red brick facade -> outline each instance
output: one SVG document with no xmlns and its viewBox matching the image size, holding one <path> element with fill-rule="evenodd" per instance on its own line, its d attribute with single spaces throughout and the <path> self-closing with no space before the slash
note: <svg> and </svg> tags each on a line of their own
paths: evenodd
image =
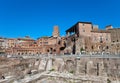
<svg viewBox="0 0 120 83">
<path fill-rule="evenodd" d="M 34 40 L 27 36 L 24 38 L 11 39 L 7 39 L 7 46 L 6 53 L 9 54 L 21 55 L 25 55 L 46 54 L 80 54 L 81 52 L 92 53 L 104 53 L 102 52 L 111 53 L 120 53 L 120 42 L 119 44 L 120 38 L 120 28 L 116 29 L 113 29 L 110 25 L 106 27 L 106 30 L 99 30 L 99 28 L 96 24 L 95 26 L 90 22 L 79 22 L 67 30 L 66 31 L 66 37 L 60 37 L 59 33 L 59 29 L 58 26 L 55 26 L 53 31 L 53 35 L 50 37 L 43 37 L 39 38 L 36 40 Z"/>
</svg>

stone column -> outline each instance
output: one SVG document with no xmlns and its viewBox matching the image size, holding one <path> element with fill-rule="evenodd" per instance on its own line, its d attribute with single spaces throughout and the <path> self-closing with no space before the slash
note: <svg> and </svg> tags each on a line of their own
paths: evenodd
<svg viewBox="0 0 120 83">
<path fill-rule="evenodd" d="M 48 71 L 52 69 L 52 59 L 50 59 L 52 58 L 48 59 L 47 66 L 46 67 L 47 72 Z"/>
<path fill-rule="evenodd" d="M 34 68 L 37 68 L 39 64 L 39 60 L 40 59 L 36 60 L 34 64 Z"/>
<path fill-rule="evenodd" d="M 86 73 L 89 75 L 91 75 L 91 70 L 93 66 L 93 61 L 88 61 L 86 67 L 87 65 Z"/>
<path fill-rule="evenodd" d="M 47 64 L 47 60 L 46 59 L 42 59 L 40 62 L 39 67 L 38 65 L 38 70 L 45 70 L 45 68 Z"/>
<path fill-rule="evenodd" d="M 80 65 L 79 60 L 77 60 L 76 65 L 76 75 L 80 74 Z"/>
<path fill-rule="evenodd" d="M 106 76 L 106 73 L 104 71 L 104 64 L 105 63 L 102 62 L 98 63 L 98 69 L 97 67 L 99 77 L 100 76 L 104 76 L 102 75 Z"/>
</svg>

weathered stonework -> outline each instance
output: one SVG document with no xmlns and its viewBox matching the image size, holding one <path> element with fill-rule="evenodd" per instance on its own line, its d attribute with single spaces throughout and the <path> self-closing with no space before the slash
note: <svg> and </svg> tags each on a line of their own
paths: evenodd
<svg viewBox="0 0 120 83">
<path fill-rule="evenodd" d="M 3 64 L 3 62 L 5 63 L 2 58 L 1 62 L 2 61 L 3 61 L 1 66 L 0 67 L 0 74 L 1 76 L 5 76 L 5 78 L 8 76 L 14 76 L 14 79 L 10 79 L 13 80 L 19 80 L 20 83 L 20 80 L 25 80 L 26 78 L 29 82 L 29 79 L 25 76 L 30 75 L 29 77 L 33 75 L 33 77 L 31 77 L 31 82 L 33 81 L 33 83 L 37 83 L 37 81 L 42 81 L 42 79 L 45 79 L 47 81 L 49 80 L 45 78 L 53 77 L 51 78 L 55 80 L 56 82 L 58 78 L 62 78 L 66 80 L 68 80 L 73 79 L 71 81 L 75 80 L 75 83 L 80 82 L 84 83 L 88 82 L 97 83 L 107 83 L 107 80 L 110 80 L 111 82 L 118 81 L 119 83 L 120 79 L 120 67 L 119 58 L 90 58 L 84 57 L 79 59 L 74 57 L 69 58 L 71 57 L 56 58 L 52 57 L 53 58 L 42 57 L 44 58 L 33 59 L 26 59 L 20 60 L 14 59 L 15 62 L 12 63 L 11 59 L 6 59 L 7 62 L 9 60 L 11 63 L 8 65 Z M 39 75 L 43 73 L 41 72 L 46 72 L 46 73 L 42 75 L 44 76 L 39 78 L 37 77 L 35 81 L 35 75 Z M 26 83 L 28 82 L 23 82 Z M 27 62 L 25 61 L 27 60 Z M 56 77 L 56 81 L 55 79 Z M 33 78 L 34 80 L 32 80 Z"/>
</svg>

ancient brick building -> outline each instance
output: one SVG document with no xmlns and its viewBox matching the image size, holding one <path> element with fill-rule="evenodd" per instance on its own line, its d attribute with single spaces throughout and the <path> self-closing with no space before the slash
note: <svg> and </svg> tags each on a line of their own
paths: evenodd
<svg viewBox="0 0 120 83">
<path fill-rule="evenodd" d="M 13 47 L 15 47 L 17 43 L 17 39 L 15 38 L 11 38 L 7 39 L 8 48 Z"/>
<path fill-rule="evenodd" d="M 90 51 L 93 52 L 108 52 L 106 53 L 110 52 L 111 48 L 110 50 L 111 40 L 110 32 L 105 30 L 100 30 L 96 31 L 92 30 L 91 33 L 91 40 L 92 38 L 91 43 L 92 41 Z"/>
<path fill-rule="evenodd" d="M 5 53 L 4 46 L 4 39 L 2 38 L 0 38 L 0 54 L 1 54 Z"/>
<path fill-rule="evenodd" d="M 67 46 L 65 50 L 66 50 L 66 52 L 75 54 L 79 54 L 81 51 L 85 51 L 86 53 L 95 52 L 99 52 L 108 51 L 111 40 L 110 34 L 109 31 L 100 30 L 99 31 L 98 26 L 93 26 L 91 22 L 79 22 L 77 23 L 67 30 L 66 29 L 67 38 L 66 42 L 68 43 L 66 44 Z"/>
<path fill-rule="evenodd" d="M 82 49 L 85 49 L 85 38 L 89 38 L 91 36 L 92 24 L 91 22 L 79 22 L 77 23 L 67 30 L 66 29 L 67 38 L 66 43 L 66 47 L 65 52 L 70 53 L 77 54 L 75 53 L 79 54 Z"/>
<path fill-rule="evenodd" d="M 12 43 L 12 44 L 11 43 L 12 42 L 14 41 L 11 41 L 10 42 L 11 45 L 13 46 L 12 47 L 8 47 L 6 51 L 8 55 L 9 54 L 21 55 L 26 54 L 34 54 L 36 51 L 35 46 L 36 48 L 35 41 L 36 40 L 31 39 L 31 38 L 27 36 L 23 38 L 19 38 L 15 39 L 14 43 Z"/>
<path fill-rule="evenodd" d="M 41 37 L 43 38 L 39 38 L 37 41 L 37 45 L 40 47 L 42 47 L 42 53 L 45 54 L 51 54 L 55 53 L 59 51 L 60 50 L 56 48 L 58 48 L 57 44 L 58 46 L 58 38 L 56 37 Z"/>
<path fill-rule="evenodd" d="M 6 52 L 7 54 L 20 55 L 28 55 L 43 54 L 59 54 L 64 50 L 65 46 L 65 41 L 64 37 L 60 37 L 59 34 L 59 30 L 58 26 L 56 26 L 54 27 L 53 36 L 49 37 L 42 37 L 37 39 L 36 41 L 31 38 L 28 36 L 27 36 L 23 38 L 19 38 L 15 39 L 15 40 L 14 42 L 12 38 L 12 41 L 10 38 L 9 41 L 9 48 L 7 48 Z"/>
<path fill-rule="evenodd" d="M 60 37 L 59 33 L 59 29 L 58 26 L 54 26 L 53 35 L 50 37 L 42 37 L 37 40 L 37 45 L 42 48 L 42 53 L 45 54 L 60 54 L 62 50 L 63 51 L 65 49 L 62 49 L 66 46 L 64 44 L 65 40 L 64 37 Z"/>
<path fill-rule="evenodd" d="M 28 48 L 34 44 L 35 44 L 35 40 L 29 37 L 30 36 L 26 36 L 23 38 L 17 38 L 17 47 L 21 47 Z"/>
<path fill-rule="evenodd" d="M 0 49 L 2 53 L 3 51 L 4 50 L 5 50 L 7 54 L 24 55 L 24 54 L 28 55 L 41 54 L 72 54 L 89 53 L 87 54 L 93 53 L 91 54 L 98 53 L 111 53 L 120 54 L 120 28 L 114 28 L 110 25 L 106 27 L 106 30 L 99 30 L 99 29 L 98 25 L 94 25 L 90 22 L 78 22 L 67 30 L 66 31 L 66 36 L 64 37 L 60 37 L 59 28 L 58 26 L 54 26 L 54 27 L 53 31 L 52 36 L 46 37 L 41 37 L 36 40 L 33 39 L 28 36 L 27 36 L 23 38 L 15 38 L 1 39 L 0 42 L 1 47 Z M 3 47 L 4 49 L 2 49 Z"/>
<path fill-rule="evenodd" d="M 110 32 L 111 36 L 111 45 L 110 45 L 112 50 L 110 51 L 113 53 L 120 54 L 120 28 L 114 28 L 110 25 L 106 27 L 106 30 Z"/>
</svg>

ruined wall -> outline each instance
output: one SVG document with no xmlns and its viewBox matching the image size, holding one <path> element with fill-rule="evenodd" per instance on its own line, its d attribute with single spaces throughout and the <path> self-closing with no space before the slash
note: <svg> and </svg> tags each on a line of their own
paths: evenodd
<svg viewBox="0 0 120 83">
<path fill-rule="evenodd" d="M 48 59 L 39 59 L 39 63 L 40 64 L 36 65 L 40 71 L 41 69 L 44 70 L 52 70 L 62 72 L 68 72 L 73 73 L 77 75 L 87 75 L 102 76 L 107 76 L 111 78 L 118 77 L 116 78 L 120 78 L 120 66 L 119 59 L 104 59 L 100 58 L 102 59 L 92 58 L 83 58 L 79 59 L 75 58 L 52 58 Z"/>
<path fill-rule="evenodd" d="M 71 74 L 75 76 L 80 76 L 80 78 L 83 77 L 88 78 L 92 78 L 88 80 L 90 80 L 92 79 L 94 83 L 98 83 L 98 81 L 96 82 L 94 82 L 96 78 L 103 80 L 105 80 L 105 82 L 100 82 L 102 83 L 106 83 L 107 80 L 113 81 L 115 80 L 119 80 L 120 82 L 120 67 L 119 58 L 101 58 L 80 58 L 70 57 L 56 58 L 52 58 L 48 57 L 46 58 L 30 59 L 28 59 L 16 60 L 16 63 L 9 64 L 8 66 L 4 65 L 3 67 L 1 64 L 0 69 L 1 75 L 7 76 L 11 75 L 16 77 L 16 79 L 20 79 L 25 77 L 26 75 L 30 75 L 40 72 L 46 71 L 53 72 L 57 72 L 67 74 Z"/>
</svg>

